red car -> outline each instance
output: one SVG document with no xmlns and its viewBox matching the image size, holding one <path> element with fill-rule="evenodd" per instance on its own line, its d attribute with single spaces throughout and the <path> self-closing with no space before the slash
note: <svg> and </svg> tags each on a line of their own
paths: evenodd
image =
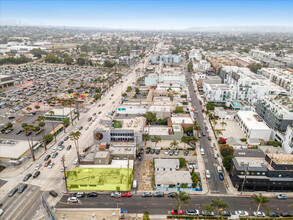
<svg viewBox="0 0 293 220">
<path fill-rule="evenodd" d="M 126 193 L 122 193 L 121 196 L 122 197 L 131 197 L 133 195 L 129 192 L 124 192 Z"/>
<path fill-rule="evenodd" d="M 183 215 L 183 210 L 176 210 L 172 209 L 171 212 L 172 215 Z"/>
</svg>

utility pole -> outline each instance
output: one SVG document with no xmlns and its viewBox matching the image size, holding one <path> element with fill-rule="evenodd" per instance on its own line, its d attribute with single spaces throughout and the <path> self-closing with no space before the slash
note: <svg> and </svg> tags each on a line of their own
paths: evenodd
<svg viewBox="0 0 293 220">
<path fill-rule="evenodd" d="M 245 172 L 245 177 L 244 177 L 241 189 L 241 195 L 242 195 L 244 187 L 246 181 L 248 170 L 249 164 L 248 162 Z"/>
<path fill-rule="evenodd" d="M 68 193 L 67 182 L 66 172 L 65 161 L 65 156 L 64 154 L 61 158 L 61 161 L 63 166 L 63 170 L 65 183 L 66 192 Z"/>
</svg>

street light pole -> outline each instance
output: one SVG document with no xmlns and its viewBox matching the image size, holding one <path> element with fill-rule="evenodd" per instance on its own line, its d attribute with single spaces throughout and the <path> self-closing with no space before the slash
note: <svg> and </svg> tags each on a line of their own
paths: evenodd
<svg viewBox="0 0 293 220">
<path fill-rule="evenodd" d="M 67 182 L 66 172 L 65 168 L 66 170 L 65 163 L 65 156 L 64 154 L 61 158 L 61 160 L 63 167 L 63 171 L 65 183 L 66 192 L 68 193 Z"/>
</svg>

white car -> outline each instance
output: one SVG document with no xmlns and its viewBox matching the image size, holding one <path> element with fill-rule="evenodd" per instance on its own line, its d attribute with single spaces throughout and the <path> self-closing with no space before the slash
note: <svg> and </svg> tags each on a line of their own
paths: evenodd
<svg viewBox="0 0 293 220">
<path fill-rule="evenodd" d="M 63 167 L 59 170 L 62 172 L 64 172 L 64 167 Z M 67 168 L 66 166 L 65 169 Z"/>
<path fill-rule="evenodd" d="M 266 217 L 266 216 L 264 212 L 259 211 L 257 212 L 253 212 L 253 215 L 257 217 Z"/>
<path fill-rule="evenodd" d="M 209 179 L 211 178 L 211 175 L 209 170 L 206 170 L 206 178 Z"/>
<path fill-rule="evenodd" d="M 85 130 L 88 130 L 89 128 L 90 127 L 86 127 Z"/>
<path fill-rule="evenodd" d="M 113 192 L 112 194 L 111 192 L 111 197 L 121 197 L 121 193 L 119 192 Z"/>
<path fill-rule="evenodd" d="M 78 163 L 78 159 L 76 159 L 73 161 L 73 165 L 76 165 Z"/>
<path fill-rule="evenodd" d="M 170 154 L 169 153 L 169 150 L 167 150 L 163 153 L 166 155 Z"/>
<path fill-rule="evenodd" d="M 55 146 L 52 150 L 53 153 L 57 151 L 59 149 L 56 147 Z"/>
<path fill-rule="evenodd" d="M 39 168 L 43 165 L 40 163 L 38 163 L 35 168 L 35 170 L 41 169 Z"/>
<path fill-rule="evenodd" d="M 67 202 L 74 203 L 78 203 L 79 201 L 77 197 L 69 197 L 67 201 Z"/>
<path fill-rule="evenodd" d="M 247 211 L 239 210 L 234 212 L 236 213 L 235 214 L 240 216 L 241 217 L 249 216 L 248 212 Z"/>
<path fill-rule="evenodd" d="M 210 147 L 213 148 L 214 147 L 213 143 L 210 143 Z"/>
</svg>

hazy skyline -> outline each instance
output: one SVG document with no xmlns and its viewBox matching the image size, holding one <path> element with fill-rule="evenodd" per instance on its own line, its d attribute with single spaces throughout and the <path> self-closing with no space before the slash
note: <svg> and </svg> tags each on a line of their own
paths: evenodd
<svg viewBox="0 0 293 220">
<path fill-rule="evenodd" d="M 132 0 L 123 1 L 111 0 L 105 1 L 83 0 L 45 0 L 41 1 L 33 0 L 0 0 L 0 13 L 1 25 L 41 25 L 64 26 L 98 27 L 105 28 L 138 29 L 163 29 L 175 30 L 187 29 L 193 27 L 237 26 L 292 26 L 293 22 L 293 1 L 285 0 L 233 0 L 211 0 L 199 1 L 183 0 L 179 1 L 165 0 L 142 0 L 138 1 Z"/>
</svg>

